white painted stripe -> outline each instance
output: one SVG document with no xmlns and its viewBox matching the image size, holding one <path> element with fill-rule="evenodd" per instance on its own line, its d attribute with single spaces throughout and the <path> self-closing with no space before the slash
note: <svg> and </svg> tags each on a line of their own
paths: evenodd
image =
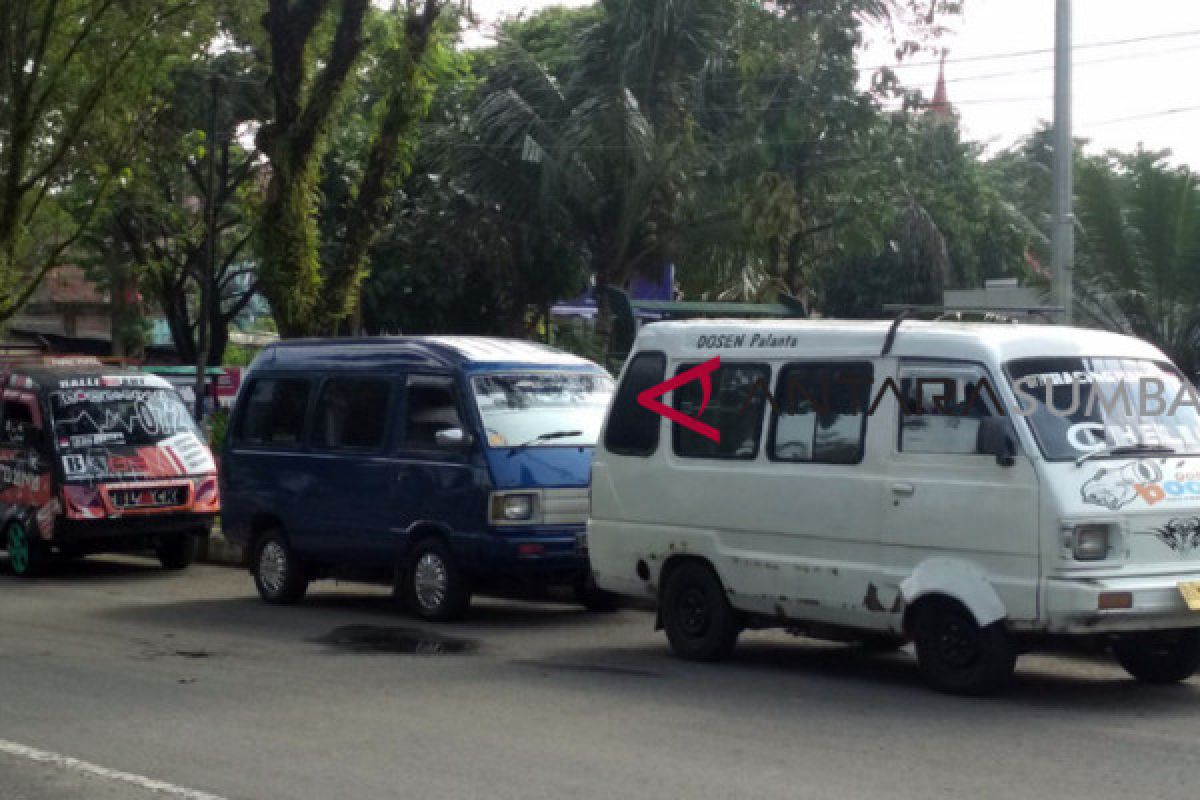
<svg viewBox="0 0 1200 800">
<path fill-rule="evenodd" d="M 147 777 L 108 768 L 78 759 L 0 739 L 0 753 L 48 764 L 79 773 L 88 774 L 108 780 L 122 782 L 153 792 L 187 800 L 226 800 L 220 796 L 179 786 Z"/>
</svg>

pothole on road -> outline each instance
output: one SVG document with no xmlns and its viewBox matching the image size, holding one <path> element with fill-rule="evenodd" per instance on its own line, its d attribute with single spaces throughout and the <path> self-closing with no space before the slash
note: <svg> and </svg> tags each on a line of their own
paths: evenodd
<svg viewBox="0 0 1200 800">
<path fill-rule="evenodd" d="M 354 653 L 417 655 L 425 656 L 462 654 L 476 650 L 479 644 L 474 640 L 445 636 L 433 632 L 406 628 L 360 625 L 340 627 L 312 641 Z"/>
</svg>

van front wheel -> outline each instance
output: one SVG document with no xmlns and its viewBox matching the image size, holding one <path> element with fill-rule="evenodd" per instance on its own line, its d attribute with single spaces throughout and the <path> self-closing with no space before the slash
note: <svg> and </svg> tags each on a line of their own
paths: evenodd
<svg viewBox="0 0 1200 800">
<path fill-rule="evenodd" d="M 980 627 L 970 612 L 959 603 L 948 599 L 929 599 L 914 610 L 913 637 L 919 665 L 928 684 L 938 691 L 963 695 L 982 695 L 994 693 L 1003 688 L 1010 679 L 1015 667 L 1016 652 L 1002 622 Z"/>
<path fill-rule="evenodd" d="M 742 627 L 739 614 L 730 606 L 719 578 L 709 565 L 694 561 L 688 561 L 670 572 L 662 589 L 661 610 L 662 622 L 672 649 L 680 657 L 689 660 L 712 662 L 724 659 L 732 652 Z"/>
<path fill-rule="evenodd" d="M 1165 684 L 1181 682 L 1188 679 L 1200 669 L 1200 630 L 1174 630 L 1122 636 L 1113 643 L 1113 654 L 1120 665 L 1132 676 L 1142 682 L 1154 684 Z"/>
<path fill-rule="evenodd" d="M 199 538 L 191 534 L 185 534 L 163 539 L 157 544 L 156 555 L 164 569 L 175 571 L 185 569 L 192 564 L 197 555 L 199 547 Z"/>
<path fill-rule="evenodd" d="M 407 604 L 413 612 L 423 619 L 435 622 L 446 622 L 460 619 L 465 613 L 471 600 L 471 588 L 468 576 L 462 572 L 446 544 L 439 539 L 431 538 L 419 542 L 413 549 L 408 559 L 404 585 Z"/>
</svg>

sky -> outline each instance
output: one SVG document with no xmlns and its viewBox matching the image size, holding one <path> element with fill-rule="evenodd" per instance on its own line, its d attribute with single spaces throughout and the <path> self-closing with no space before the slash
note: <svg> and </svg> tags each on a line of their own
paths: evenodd
<svg viewBox="0 0 1200 800">
<path fill-rule="evenodd" d="M 1200 85 L 1193 77 L 1200 73 L 1200 2 L 1187 0 L 1074 0 L 1074 102 L 1075 136 L 1088 139 L 1094 152 L 1110 148 L 1133 150 L 1140 143 L 1152 150 L 1171 149 L 1174 161 L 1200 169 Z M 966 137 L 986 143 L 992 152 L 1011 145 L 1053 115 L 1054 0 L 965 0 L 964 16 L 954 20 L 940 44 L 948 50 L 946 68 L 949 96 L 959 113 Z M 473 0 L 473 9 L 485 26 L 502 16 L 552 5 L 585 5 L 587 0 Z M 897 69 L 902 81 L 932 96 L 939 67 L 927 54 L 913 57 L 914 65 Z M 870 35 L 860 61 L 864 65 L 894 64 L 895 60 L 884 34 Z M 1046 51 L 1014 58 L 1009 54 Z"/>
</svg>

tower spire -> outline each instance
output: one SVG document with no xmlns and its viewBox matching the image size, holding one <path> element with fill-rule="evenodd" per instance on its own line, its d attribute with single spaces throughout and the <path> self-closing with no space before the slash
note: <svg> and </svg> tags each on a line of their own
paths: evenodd
<svg viewBox="0 0 1200 800">
<path fill-rule="evenodd" d="M 942 52 L 939 68 L 939 72 L 935 92 L 928 110 L 937 115 L 943 117 L 949 117 L 953 115 L 954 109 L 949 100 L 945 76 L 946 51 Z"/>
</svg>

